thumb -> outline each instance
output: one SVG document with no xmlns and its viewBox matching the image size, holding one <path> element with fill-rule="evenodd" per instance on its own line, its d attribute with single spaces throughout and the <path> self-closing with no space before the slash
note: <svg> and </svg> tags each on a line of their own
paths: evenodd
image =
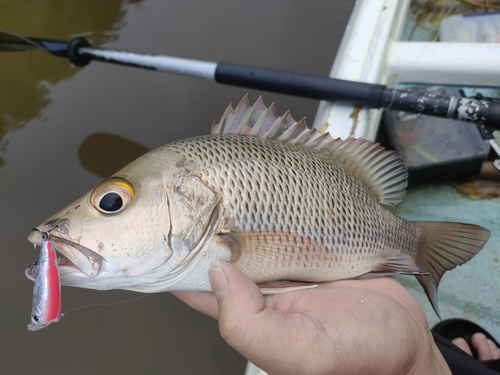
<svg viewBox="0 0 500 375">
<path fill-rule="evenodd" d="M 304 373 L 299 365 L 301 356 L 296 356 L 297 336 L 290 337 L 290 327 L 297 326 L 288 319 L 286 314 L 270 307 L 265 307 L 264 298 L 259 288 L 235 266 L 229 263 L 221 261 L 213 264 L 209 272 L 209 279 L 218 304 L 218 318 L 220 332 L 225 341 L 251 362 L 269 373 L 281 373 L 285 374 Z"/>
<path fill-rule="evenodd" d="M 213 264 L 209 272 L 209 278 L 212 289 L 217 299 L 218 305 L 218 315 L 219 327 L 222 337 L 232 346 L 243 354 L 252 343 L 255 330 L 259 328 L 253 325 L 258 325 L 259 315 L 264 309 L 264 299 L 260 289 L 235 266 L 226 262 L 220 261 Z"/>
</svg>

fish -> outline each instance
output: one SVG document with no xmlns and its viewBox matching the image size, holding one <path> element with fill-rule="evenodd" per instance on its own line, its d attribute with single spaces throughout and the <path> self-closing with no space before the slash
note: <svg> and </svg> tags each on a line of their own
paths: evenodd
<svg viewBox="0 0 500 375">
<path fill-rule="evenodd" d="M 41 233 L 41 248 L 38 261 L 26 270 L 27 277 L 34 280 L 33 299 L 31 318 L 31 322 L 28 326 L 28 330 L 35 331 L 47 327 L 49 324 L 60 321 L 62 304 L 61 299 L 61 287 L 56 250 L 53 248 L 48 231 Z"/>
<path fill-rule="evenodd" d="M 147 293 L 170 291 L 209 291 L 208 269 L 215 261 L 222 260 L 233 263 L 260 287 L 264 295 L 314 287 L 320 283 L 343 279 L 370 278 L 398 274 L 415 275 L 438 314 L 437 290 L 439 282 L 445 272 L 468 261 L 483 247 L 490 235 L 489 230 L 474 224 L 446 222 L 406 221 L 383 206 L 397 204 L 405 193 L 408 173 L 403 160 L 394 152 L 363 138 L 340 139 L 308 128 L 305 119 L 296 122 L 288 111 L 280 117 L 274 104 L 267 108 L 260 97 L 252 106 L 247 95 L 234 109 L 230 104 L 219 121 L 213 121 L 211 134 L 176 141 L 162 146 L 140 157 L 97 185 L 86 194 L 39 225 L 27 239 L 39 244 L 42 232 L 50 231 L 52 240 L 61 260 L 59 266 L 63 285 L 101 290 L 122 289 Z"/>
</svg>

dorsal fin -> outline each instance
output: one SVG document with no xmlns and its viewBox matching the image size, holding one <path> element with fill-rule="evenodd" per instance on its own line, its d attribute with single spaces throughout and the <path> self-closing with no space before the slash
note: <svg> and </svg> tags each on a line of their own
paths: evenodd
<svg viewBox="0 0 500 375">
<path fill-rule="evenodd" d="M 391 205 L 397 204 L 403 197 L 407 183 L 407 169 L 402 159 L 394 151 L 387 151 L 379 145 L 361 138 L 349 138 L 345 140 L 331 137 L 328 133 L 322 134 L 315 129 L 309 129 L 304 118 L 297 123 L 287 110 L 284 116 L 279 116 L 273 103 L 268 109 L 264 104 L 261 97 L 251 106 L 247 94 L 234 110 L 230 103 L 218 123 L 214 120 L 212 124 L 212 134 L 227 134 L 248 135 L 271 139 L 304 147 L 313 150 L 329 153 L 344 164 L 347 170 L 366 186 L 380 203 Z"/>
</svg>

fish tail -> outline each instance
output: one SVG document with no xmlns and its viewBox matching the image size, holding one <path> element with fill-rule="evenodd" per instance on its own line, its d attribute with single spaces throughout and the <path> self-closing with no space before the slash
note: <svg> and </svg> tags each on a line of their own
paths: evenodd
<svg viewBox="0 0 500 375">
<path fill-rule="evenodd" d="M 416 276 L 417 280 L 421 284 L 437 315 L 439 316 L 439 310 L 437 296 L 437 289 L 441 278 L 445 272 L 465 263 L 481 250 L 490 236 L 489 230 L 477 225 L 463 223 L 447 222 L 414 222 L 422 231 L 422 236 L 416 259 L 416 265 L 420 268 L 430 273 L 430 275 Z"/>
</svg>

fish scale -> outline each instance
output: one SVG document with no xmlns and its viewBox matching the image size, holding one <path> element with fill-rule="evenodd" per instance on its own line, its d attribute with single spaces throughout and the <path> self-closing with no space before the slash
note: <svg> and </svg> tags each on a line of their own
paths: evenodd
<svg viewBox="0 0 500 375">
<path fill-rule="evenodd" d="M 380 252 L 398 253 L 405 249 L 407 254 L 414 257 L 417 250 L 418 238 L 417 228 L 385 210 L 375 201 L 369 198 L 366 188 L 353 179 L 337 160 L 325 153 L 308 152 L 295 147 L 290 154 L 290 145 L 256 137 L 238 137 L 231 135 L 212 135 L 197 138 L 194 143 L 183 141 L 172 144 L 172 149 L 195 161 L 200 167 L 201 178 L 209 188 L 223 196 L 235 226 L 242 232 L 261 231 L 288 233 L 306 237 L 312 240 L 312 246 L 320 244 L 326 246 L 332 256 L 343 255 L 342 262 L 351 263 L 364 250 L 364 261 L 380 261 Z M 344 274 L 346 267 L 336 261 L 335 268 L 341 278 L 354 277 L 364 273 L 365 269 L 351 270 Z M 381 228 L 379 221 L 383 221 L 387 235 L 380 235 L 374 228 Z M 310 269 L 309 280 L 318 274 L 315 269 Z M 334 215 L 329 207 L 330 202 L 335 202 Z M 355 227 L 351 224 L 357 220 L 361 224 Z"/>
<path fill-rule="evenodd" d="M 369 278 L 395 274 L 415 274 L 437 312 L 437 287 L 444 273 L 472 258 L 489 238 L 489 231 L 474 224 L 439 222 L 408 222 L 388 211 L 383 205 L 395 205 L 402 199 L 407 183 L 407 170 L 402 160 L 394 153 L 364 139 L 336 139 L 307 128 L 304 120 L 296 122 L 289 113 L 279 117 L 274 106 L 266 107 L 260 99 L 251 106 L 246 96 L 235 109 L 229 105 L 218 123 L 212 123 L 212 134 L 178 141 L 165 145 L 142 156 L 109 178 L 102 181 L 85 195 L 45 221 L 30 236 L 31 242 L 40 243 L 40 232 L 50 231 L 57 251 L 64 255 L 66 262 L 60 265 L 62 284 L 95 289 L 123 289 L 146 292 L 177 290 L 211 290 L 207 272 L 214 260 L 232 261 L 267 294 L 314 287 L 317 283 L 349 278 Z"/>
</svg>

